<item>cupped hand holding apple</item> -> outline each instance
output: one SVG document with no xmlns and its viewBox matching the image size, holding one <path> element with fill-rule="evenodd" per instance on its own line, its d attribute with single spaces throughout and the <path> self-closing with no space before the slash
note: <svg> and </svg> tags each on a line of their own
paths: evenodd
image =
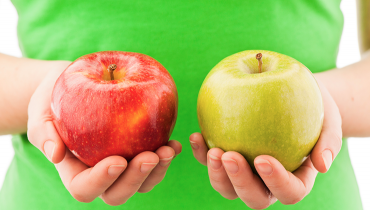
<svg viewBox="0 0 370 210">
<path fill-rule="evenodd" d="M 250 166 L 244 157 L 240 154 L 233 151 L 225 152 L 217 147 L 209 150 L 201 134 L 199 133 L 193 133 L 190 137 L 190 142 L 194 156 L 200 163 L 207 166 L 211 184 L 215 190 L 228 199 L 235 199 L 239 197 L 245 204 L 251 208 L 258 209 L 264 209 L 276 202 L 277 198 L 282 203 L 287 205 L 296 203 L 303 199 L 312 189 L 318 171 L 324 173 L 328 171 L 332 162 L 340 150 L 342 142 L 341 117 L 337 106 L 330 94 L 323 85 L 319 83 L 323 98 L 325 115 L 322 132 L 318 141 L 310 155 L 300 167 L 292 173 L 286 170 L 281 163 L 271 156 L 265 155 L 258 156 L 254 161 L 259 176 L 254 174 Z"/>
<path fill-rule="evenodd" d="M 236 121 L 234 125 L 224 124 L 242 136 L 235 144 L 239 145 L 237 149 L 241 150 L 242 154 L 234 151 L 230 151 L 225 152 L 212 144 L 216 143 L 227 148 L 234 145 L 235 139 L 228 139 L 229 134 L 224 134 L 220 132 L 218 137 L 209 133 L 210 129 L 203 127 L 207 133 L 209 146 L 206 143 L 206 137 L 199 133 L 195 133 L 190 136 L 190 142 L 195 158 L 202 164 L 207 166 L 211 184 L 215 190 L 228 199 L 234 199 L 238 197 L 248 206 L 255 209 L 261 209 L 266 208 L 278 200 L 284 204 L 294 204 L 300 201 L 311 191 L 318 171 L 324 173 L 328 171 L 332 162 L 340 150 L 342 142 L 341 117 L 337 105 L 323 84 L 317 81 L 320 89 L 324 111 L 324 116 L 322 129 L 317 142 L 314 135 L 310 138 L 316 143 L 313 149 L 309 148 L 303 154 L 301 158 L 311 151 L 310 155 L 306 158 L 302 165 L 295 169 L 287 170 L 284 166 L 290 167 L 289 159 L 296 160 L 296 154 L 287 153 L 286 150 L 280 151 L 282 147 L 275 147 L 279 142 L 267 141 L 261 138 L 271 138 L 271 136 L 262 134 L 260 139 L 254 139 L 250 143 L 253 134 L 258 135 L 260 130 L 262 133 L 266 128 L 262 128 L 254 133 L 254 130 L 248 130 L 249 133 L 242 129 L 250 124 L 246 124 L 237 130 L 235 129 L 240 125 Z M 259 150 L 263 150 L 267 153 L 273 150 L 278 151 L 275 158 L 269 155 L 259 155 L 251 160 L 244 158 L 255 151 L 241 149 L 247 144 L 263 145 L 263 148 L 256 146 L 251 147 Z M 205 126 L 217 124 L 219 119 L 215 118 L 215 115 L 210 115 L 213 122 L 199 122 L 202 123 L 211 123 Z M 291 146 L 295 147 L 296 141 L 307 138 L 307 136 L 297 137 L 301 139 L 291 139 Z M 230 67 L 230 71 L 235 71 L 231 63 L 224 63 L 226 67 Z M 259 123 L 255 121 L 259 117 L 245 115 L 240 117 L 252 117 L 254 123 Z M 301 126 L 288 123 L 286 129 L 295 129 L 290 126 Z M 277 138 L 275 141 L 283 141 L 286 145 L 286 139 Z M 301 116 L 309 117 L 306 110 Z M 219 132 L 220 129 L 229 129 L 220 127 L 214 132 Z M 277 158 L 284 160 L 284 164 L 278 161 Z M 229 100 L 225 103 L 236 105 Z M 243 111 L 249 112 L 251 109 L 245 108 Z M 253 166 L 258 174 L 257 176 L 253 171 Z M 220 113 L 226 113 L 220 107 Z M 277 136 L 282 130 L 276 130 Z M 248 136 L 247 139 L 241 140 L 244 136 Z M 199 113 L 199 98 L 198 100 L 198 115 Z M 239 141 L 245 141 L 244 145 Z M 237 78 L 243 77 L 238 74 Z M 275 132 L 272 127 L 270 131 Z M 243 89 L 243 93 L 248 90 Z M 266 123 L 270 123 L 267 118 Z M 288 139 L 292 135 L 287 135 Z M 303 149 L 299 147 L 295 150 Z M 252 165 L 247 161 L 252 161 Z M 255 98 L 249 98 L 250 101 Z M 232 117 L 228 115 L 223 117 Z M 220 139 L 220 136 L 226 140 Z M 213 148 L 209 150 L 208 146 Z M 240 63 L 237 65 L 244 65 Z M 243 98 L 246 96 L 239 96 Z"/>
<path fill-rule="evenodd" d="M 129 163 L 126 159 L 120 156 L 109 156 L 96 163 L 94 167 L 90 167 L 82 162 L 68 150 L 57 131 L 52 120 L 51 100 L 52 90 L 57 79 L 70 62 L 57 62 L 55 66 L 38 87 L 33 95 L 29 104 L 28 135 L 30 142 L 40 150 L 56 167 L 63 183 L 67 189 L 75 199 L 81 202 L 90 202 L 99 197 L 106 203 L 110 205 L 119 205 L 124 203 L 137 192 L 143 193 L 148 192 L 163 179 L 170 164 L 173 158 L 181 152 L 182 146 L 178 141 L 174 140 L 169 141 L 166 145 L 160 147 L 154 152 L 143 152 L 134 157 Z"/>
</svg>

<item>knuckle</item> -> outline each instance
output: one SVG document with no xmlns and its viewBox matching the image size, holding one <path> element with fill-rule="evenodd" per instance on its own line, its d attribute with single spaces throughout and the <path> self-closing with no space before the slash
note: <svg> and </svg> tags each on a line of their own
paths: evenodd
<svg viewBox="0 0 370 210">
<path fill-rule="evenodd" d="M 93 201 L 95 199 L 90 199 L 85 196 L 84 196 L 80 194 L 71 192 L 72 197 L 76 200 L 83 203 L 89 203 Z"/>
<path fill-rule="evenodd" d="M 213 187 L 215 191 L 219 192 L 221 195 L 224 191 L 225 193 L 225 188 L 227 188 L 223 185 L 217 184 L 211 182 L 211 186 Z M 225 195 L 224 197 L 226 198 Z"/>
<path fill-rule="evenodd" d="M 334 140 L 335 143 L 339 145 L 343 144 L 342 143 L 342 132 L 340 131 L 336 131 L 332 130 L 328 133 L 328 137 L 329 137 Z"/>
<path fill-rule="evenodd" d="M 154 188 L 155 184 L 156 185 L 163 181 L 163 180 L 165 176 L 166 175 L 160 175 L 156 177 L 152 177 L 154 178 L 148 180 L 148 184 L 152 186 L 153 186 L 152 188 Z"/>
<path fill-rule="evenodd" d="M 334 155 L 338 154 L 342 146 L 342 136 L 337 134 L 334 138 L 336 139 L 334 139 L 335 141 L 334 140 L 335 145 L 335 150 L 336 154 Z"/>
<path fill-rule="evenodd" d="M 219 176 L 218 176 L 215 174 L 211 172 L 210 174 L 209 172 L 209 177 L 211 182 L 212 184 L 212 182 L 216 184 L 222 184 L 227 183 L 224 181 L 226 181 L 225 179 Z"/>
<path fill-rule="evenodd" d="M 94 179 L 87 179 L 86 182 L 86 186 L 94 186 L 96 188 L 106 188 L 111 182 L 111 181 L 115 179 L 111 177 L 106 175 L 107 174 L 95 174 L 93 175 L 97 177 Z"/>
<path fill-rule="evenodd" d="M 35 138 L 37 130 L 37 125 L 31 124 L 29 124 L 28 127 L 27 132 L 27 136 L 29 140 L 33 145 L 35 141 Z"/>
<path fill-rule="evenodd" d="M 334 159 L 339 152 L 342 146 L 343 141 L 342 140 L 342 134 L 341 132 L 331 131 L 330 132 L 329 131 L 325 137 L 329 143 L 331 144 L 327 146 L 333 153 Z"/>
<path fill-rule="evenodd" d="M 160 164 L 159 164 L 155 167 L 154 168 L 151 172 L 150 171 L 149 177 L 155 177 L 156 179 L 160 179 L 162 180 L 166 174 L 167 170 L 167 168 L 160 168 Z M 171 163 L 170 161 L 169 165 Z"/>
<path fill-rule="evenodd" d="M 214 190 L 220 193 L 221 193 L 223 189 L 224 188 L 220 186 L 220 185 L 213 182 L 211 182 L 211 186 L 212 186 Z"/>
<path fill-rule="evenodd" d="M 221 194 L 223 197 L 229 200 L 234 200 L 238 198 L 238 196 L 236 194 L 232 195 L 231 194 L 223 195 Z"/>
<path fill-rule="evenodd" d="M 243 191 L 247 190 L 247 186 L 249 185 L 245 185 L 237 183 L 233 183 L 233 186 L 236 191 Z"/>
<path fill-rule="evenodd" d="M 123 200 L 113 199 L 108 196 L 107 197 L 104 193 L 101 197 L 101 198 L 105 204 L 106 203 L 108 205 L 113 206 L 117 206 L 122 205 L 126 203 L 126 200 Z"/>
<path fill-rule="evenodd" d="M 297 198 L 293 200 L 290 202 L 292 205 L 297 203 L 301 201 L 303 198 L 299 198 L 301 197 Z"/>
<path fill-rule="evenodd" d="M 141 181 L 132 181 L 128 183 L 130 189 L 131 188 L 136 188 L 137 189 L 141 187 L 139 186 L 141 186 L 143 182 Z"/>
<path fill-rule="evenodd" d="M 293 198 L 283 201 L 281 201 L 282 204 L 287 205 L 293 205 L 301 201 L 304 197 L 305 196 L 297 196 L 295 197 L 291 197 Z"/>
<path fill-rule="evenodd" d="M 249 199 L 249 201 L 247 201 L 244 199 L 242 199 L 249 208 L 254 209 L 264 209 L 268 208 L 271 204 L 271 202 L 267 199 L 260 200 L 256 200 L 252 201 Z"/>
<path fill-rule="evenodd" d="M 237 198 L 239 198 L 238 197 L 235 192 L 232 186 L 230 186 L 230 183 L 223 179 L 215 177 L 213 178 L 212 179 L 210 174 L 210 178 L 211 186 L 225 198 L 229 200 L 233 200 Z M 232 189 L 232 193 L 231 191 Z"/>
<path fill-rule="evenodd" d="M 270 197 L 266 198 L 257 200 L 251 200 L 251 198 L 247 199 L 248 198 L 241 198 L 249 208 L 254 209 L 265 209 L 269 207 L 270 205 L 274 203 L 272 199 Z"/>
<path fill-rule="evenodd" d="M 117 206 L 122 205 L 126 203 L 126 201 L 116 201 L 103 199 L 104 202 L 108 205 L 113 206 Z"/>
<path fill-rule="evenodd" d="M 140 188 L 138 191 L 138 193 L 147 193 L 151 191 L 154 187 L 150 187 L 152 188 L 148 187 L 146 188 Z"/>
<path fill-rule="evenodd" d="M 207 166 L 207 159 L 204 155 L 203 157 L 203 154 L 194 154 L 194 156 L 199 163 L 205 166 Z"/>
<path fill-rule="evenodd" d="M 265 209 L 269 207 L 269 206 L 268 202 L 267 204 L 262 204 L 252 205 L 248 206 L 252 209 L 261 210 L 261 209 Z"/>
<path fill-rule="evenodd" d="M 288 186 L 290 186 L 290 179 L 284 179 L 286 180 L 281 181 L 283 180 L 278 180 L 272 183 L 267 184 L 268 188 L 278 190 L 284 189 Z"/>
<path fill-rule="evenodd" d="M 40 132 L 45 132 L 44 125 L 44 123 L 42 122 L 39 122 L 35 123 L 29 123 L 28 126 L 27 132 L 27 136 L 31 144 L 32 144 L 40 149 L 42 146 L 43 140 L 45 139 L 39 139 L 40 137 Z"/>
</svg>

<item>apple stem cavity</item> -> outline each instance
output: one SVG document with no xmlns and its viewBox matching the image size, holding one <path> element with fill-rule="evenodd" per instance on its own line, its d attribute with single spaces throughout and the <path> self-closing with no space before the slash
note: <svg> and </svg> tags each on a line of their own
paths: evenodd
<svg viewBox="0 0 370 210">
<path fill-rule="evenodd" d="M 110 74 L 110 79 L 113 80 L 114 80 L 114 77 L 113 72 L 117 67 L 117 65 L 116 64 L 112 64 L 108 66 L 108 71 Z"/>
<path fill-rule="evenodd" d="M 258 67 L 259 73 L 262 73 L 262 53 L 258 53 L 257 55 L 256 53 L 256 58 L 258 61 Z"/>
</svg>

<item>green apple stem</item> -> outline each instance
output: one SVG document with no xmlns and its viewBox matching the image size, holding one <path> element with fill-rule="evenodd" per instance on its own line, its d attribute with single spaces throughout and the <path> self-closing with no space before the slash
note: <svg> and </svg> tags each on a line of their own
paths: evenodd
<svg viewBox="0 0 370 210">
<path fill-rule="evenodd" d="M 258 53 L 257 55 L 256 53 L 256 58 L 258 61 L 258 67 L 259 73 L 262 73 L 262 53 Z"/>
<path fill-rule="evenodd" d="M 117 68 L 117 65 L 116 64 L 112 64 L 108 66 L 108 71 L 110 74 L 110 76 L 111 80 L 115 80 L 114 79 L 113 71 Z"/>
</svg>

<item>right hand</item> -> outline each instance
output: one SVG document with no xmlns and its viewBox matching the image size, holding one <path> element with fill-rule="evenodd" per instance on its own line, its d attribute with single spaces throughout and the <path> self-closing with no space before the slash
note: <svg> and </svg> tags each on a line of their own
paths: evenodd
<svg viewBox="0 0 370 210">
<path fill-rule="evenodd" d="M 313 186 L 318 172 L 325 173 L 328 171 L 334 159 L 341 149 L 342 141 L 342 124 L 340 112 L 334 100 L 324 85 L 317 79 L 321 92 L 324 105 L 324 117 L 322 129 L 319 139 L 309 156 L 298 169 L 293 172 L 287 171 L 281 163 L 273 157 L 268 155 L 260 155 L 254 159 L 254 164 L 259 176 L 255 175 L 246 159 L 240 153 L 233 151 L 229 151 L 225 152 L 219 148 L 208 149 L 204 139 L 201 133 L 194 133 L 189 137 L 194 156 L 200 163 L 208 167 L 208 171 L 210 182 L 214 189 L 227 199 L 235 199 L 238 197 L 249 207 L 255 209 L 263 209 L 268 207 L 278 200 L 285 205 L 289 205 L 294 204 L 300 201 L 309 194 Z"/>
<path fill-rule="evenodd" d="M 59 76 L 70 63 L 66 61 L 55 61 L 55 69 L 51 70 L 38 87 L 31 98 L 28 109 L 28 135 L 29 141 L 41 151 L 56 166 L 62 181 L 66 188 L 75 199 L 81 202 L 90 202 L 99 197 L 109 205 L 120 205 L 124 203 L 137 192 L 145 193 L 153 189 L 164 177 L 172 159 L 181 152 L 182 146 L 178 141 L 174 140 L 169 141 L 167 145 L 161 147 L 154 152 L 144 152 L 138 155 L 128 163 L 122 156 L 111 156 L 104 159 L 91 168 L 87 166 L 72 154 L 65 146 L 53 124 L 51 114 L 51 96 L 54 85 Z"/>
</svg>

